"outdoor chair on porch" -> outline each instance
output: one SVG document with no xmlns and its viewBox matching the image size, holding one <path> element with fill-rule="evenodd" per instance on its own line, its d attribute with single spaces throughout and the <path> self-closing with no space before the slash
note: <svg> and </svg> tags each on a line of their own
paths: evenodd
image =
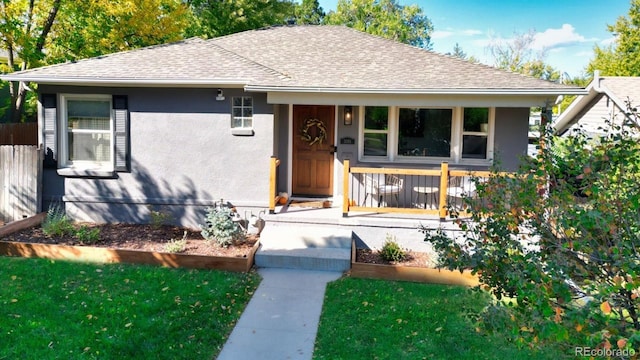
<svg viewBox="0 0 640 360">
<path fill-rule="evenodd" d="M 455 177 L 451 177 L 447 190 L 448 202 L 456 207 L 461 208 L 462 206 L 462 199 L 466 197 L 474 197 L 476 193 L 476 185 L 471 176 L 457 176 Z"/>
<path fill-rule="evenodd" d="M 378 207 L 380 207 L 382 202 L 387 196 L 394 195 L 396 200 L 396 206 L 399 206 L 399 195 L 403 188 L 404 180 L 394 175 L 373 174 L 371 175 L 365 176 L 365 197 L 363 202 L 363 206 L 366 206 L 366 201 L 369 195 L 376 198 L 378 203 Z M 385 206 L 387 205 L 385 200 Z"/>
</svg>

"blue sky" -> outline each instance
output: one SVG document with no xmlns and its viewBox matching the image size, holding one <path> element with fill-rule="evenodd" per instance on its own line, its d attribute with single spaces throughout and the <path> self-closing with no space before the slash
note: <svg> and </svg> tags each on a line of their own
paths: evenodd
<svg viewBox="0 0 640 360">
<path fill-rule="evenodd" d="M 607 45 L 614 39 L 607 29 L 607 24 L 614 24 L 618 17 L 627 15 L 630 5 L 629 0 L 539 0 L 535 1 L 517 0 L 507 1 L 483 0 L 398 0 L 401 5 L 418 4 L 433 23 L 434 29 L 432 36 L 433 50 L 442 53 L 452 52 L 455 43 L 459 43 L 462 48 L 469 56 L 473 56 L 488 64 L 492 64 L 492 60 L 487 50 L 487 46 L 491 41 L 510 40 L 515 33 L 525 33 L 532 29 L 536 32 L 533 51 L 540 51 L 544 49 L 546 62 L 572 77 L 580 75 L 593 55 L 594 44 Z M 318 0 L 326 13 L 336 8 L 337 0 Z"/>
</svg>

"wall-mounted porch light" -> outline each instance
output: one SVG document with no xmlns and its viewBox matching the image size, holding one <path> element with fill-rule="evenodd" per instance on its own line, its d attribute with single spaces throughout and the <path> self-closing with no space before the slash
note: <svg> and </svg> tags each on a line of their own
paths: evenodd
<svg viewBox="0 0 640 360">
<path fill-rule="evenodd" d="M 225 100 L 224 93 L 223 95 L 223 91 L 222 89 L 218 89 L 217 92 L 216 100 L 218 101 L 222 101 Z"/>
<path fill-rule="evenodd" d="M 344 125 L 345 125 L 349 126 L 352 125 L 353 111 L 352 107 L 350 106 L 345 106 L 344 109 Z"/>
</svg>

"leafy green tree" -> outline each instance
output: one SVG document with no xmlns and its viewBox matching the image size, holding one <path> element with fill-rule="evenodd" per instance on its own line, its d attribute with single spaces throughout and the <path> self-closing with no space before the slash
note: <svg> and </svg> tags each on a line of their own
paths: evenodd
<svg viewBox="0 0 640 360">
<path fill-rule="evenodd" d="M 473 56 L 468 56 L 466 52 L 464 52 L 461 46 L 457 43 L 456 43 L 453 48 L 453 52 L 449 52 L 445 54 L 448 55 L 456 57 L 474 63 L 480 63 L 480 60 Z"/>
<path fill-rule="evenodd" d="M 209 38 L 275 25 L 286 24 L 288 20 L 295 17 L 296 4 L 291 0 L 186 0 L 194 15 L 194 21 L 186 32 L 188 36 L 201 36 Z"/>
<path fill-rule="evenodd" d="M 142 47 L 176 41 L 182 39 L 184 30 L 192 20 L 190 9 L 180 0 L 102 0 L 100 1 L 81 1 L 67 2 L 60 13 L 56 22 L 53 27 L 50 41 L 47 46 L 46 57 L 46 63 L 54 63 L 85 58 Z"/>
<path fill-rule="evenodd" d="M 431 35 L 433 28 L 431 21 L 418 5 L 401 6 L 396 0 L 338 0 L 337 10 L 326 15 L 325 24 L 344 25 L 365 32 L 431 50 Z"/>
<path fill-rule="evenodd" d="M 447 54 L 461 59 L 465 59 L 467 58 L 467 54 L 463 50 L 459 43 L 457 43 L 454 45 L 453 52 Z"/>
<path fill-rule="evenodd" d="M 107 0 L 85 1 L 37 0 L 2 0 L 0 4 L 0 46 L 7 50 L 8 60 L 3 72 L 24 70 L 46 64 L 78 59 L 181 39 L 183 31 L 189 21 L 189 8 L 179 0 Z M 9 85 L 11 100 L 11 122 L 19 122 L 27 105 L 26 113 L 34 115 L 36 100 L 32 93 L 26 91 L 29 85 L 22 82 Z"/>
<path fill-rule="evenodd" d="M 472 268 L 479 276 L 483 288 L 492 292 L 497 300 L 495 306 L 488 309 L 481 322 L 486 330 L 509 328 L 514 340 L 529 347 L 544 341 L 558 342 L 570 351 L 577 346 L 632 352 L 640 347 L 640 263 L 637 258 L 640 245 L 640 187 L 636 184 L 640 174 L 640 145 L 637 141 L 640 131 L 638 110 L 630 104 L 625 115 L 607 121 L 607 133 L 593 140 L 581 132 L 569 138 L 552 137 L 548 126 L 545 145 L 536 160 L 526 160 L 516 174 L 506 174 L 494 169 L 487 181 L 477 182 L 477 198 L 466 198 L 465 203 L 471 211 L 471 218 L 464 219 L 453 213 L 460 230 L 455 237 L 444 231 L 428 232 L 426 238 L 439 252 L 442 266 L 454 269 Z"/>
<path fill-rule="evenodd" d="M 3 72 L 11 72 L 17 70 L 24 70 L 39 65 L 45 57 L 43 50 L 55 20 L 61 7 L 61 0 L 43 0 L 39 1 L 33 0 L 18 0 L 14 1 L 2 0 L 0 4 L 0 39 L 2 46 L 7 52 L 7 65 L 3 68 Z M 27 85 L 20 82 L 15 84 L 10 84 L 9 91 L 11 100 L 10 111 L 12 122 L 20 122 L 27 97 Z"/>
<path fill-rule="evenodd" d="M 307 24 L 318 25 L 322 23 L 325 16 L 326 15 L 324 11 L 320 6 L 318 0 L 302 0 L 302 3 L 296 7 L 296 24 Z"/>
<path fill-rule="evenodd" d="M 596 45 L 594 49 L 594 57 L 587 66 L 587 72 L 592 73 L 596 70 L 600 70 L 601 75 L 610 76 L 640 76 L 640 56 L 637 55 L 640 51 L 640 0 L 632 0 L 628 15 L 619 17 L 614 25 L 608 25 L 608 31 L 616 36 L 615 42 L 609 46 L 603 47 Z"/>
</svg>

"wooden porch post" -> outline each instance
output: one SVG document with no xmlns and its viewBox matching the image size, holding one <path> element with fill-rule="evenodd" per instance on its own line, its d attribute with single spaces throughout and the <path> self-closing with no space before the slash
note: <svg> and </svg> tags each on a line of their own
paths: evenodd
<svg viewBox="0 0 640 360">
<path fill-rule="evenodd" d="M 447 192 L 449 175 L 448 166 L 448 162 L 442 162 L 441 165 L 440 186 L 439 193 L 439 216 L 441 221 L 445 220 L 447 212 Z"/>
<path fill-rule="evenodd" d="M 349 193 L 349 187 L 350 161 L 346 158 L 343 163 L 343 217 L 348 217 L 349 208 L 350 204 Z"/>
<path fill-rule="evenodd" d="M 280 162 L 274 155 L 270 159 L 270 164 L 269 187 L 269 214 L 275 214 L 276 198 L 276 188 L 277 184 L 276 183 L 277 167 Z"/>
</svg>

